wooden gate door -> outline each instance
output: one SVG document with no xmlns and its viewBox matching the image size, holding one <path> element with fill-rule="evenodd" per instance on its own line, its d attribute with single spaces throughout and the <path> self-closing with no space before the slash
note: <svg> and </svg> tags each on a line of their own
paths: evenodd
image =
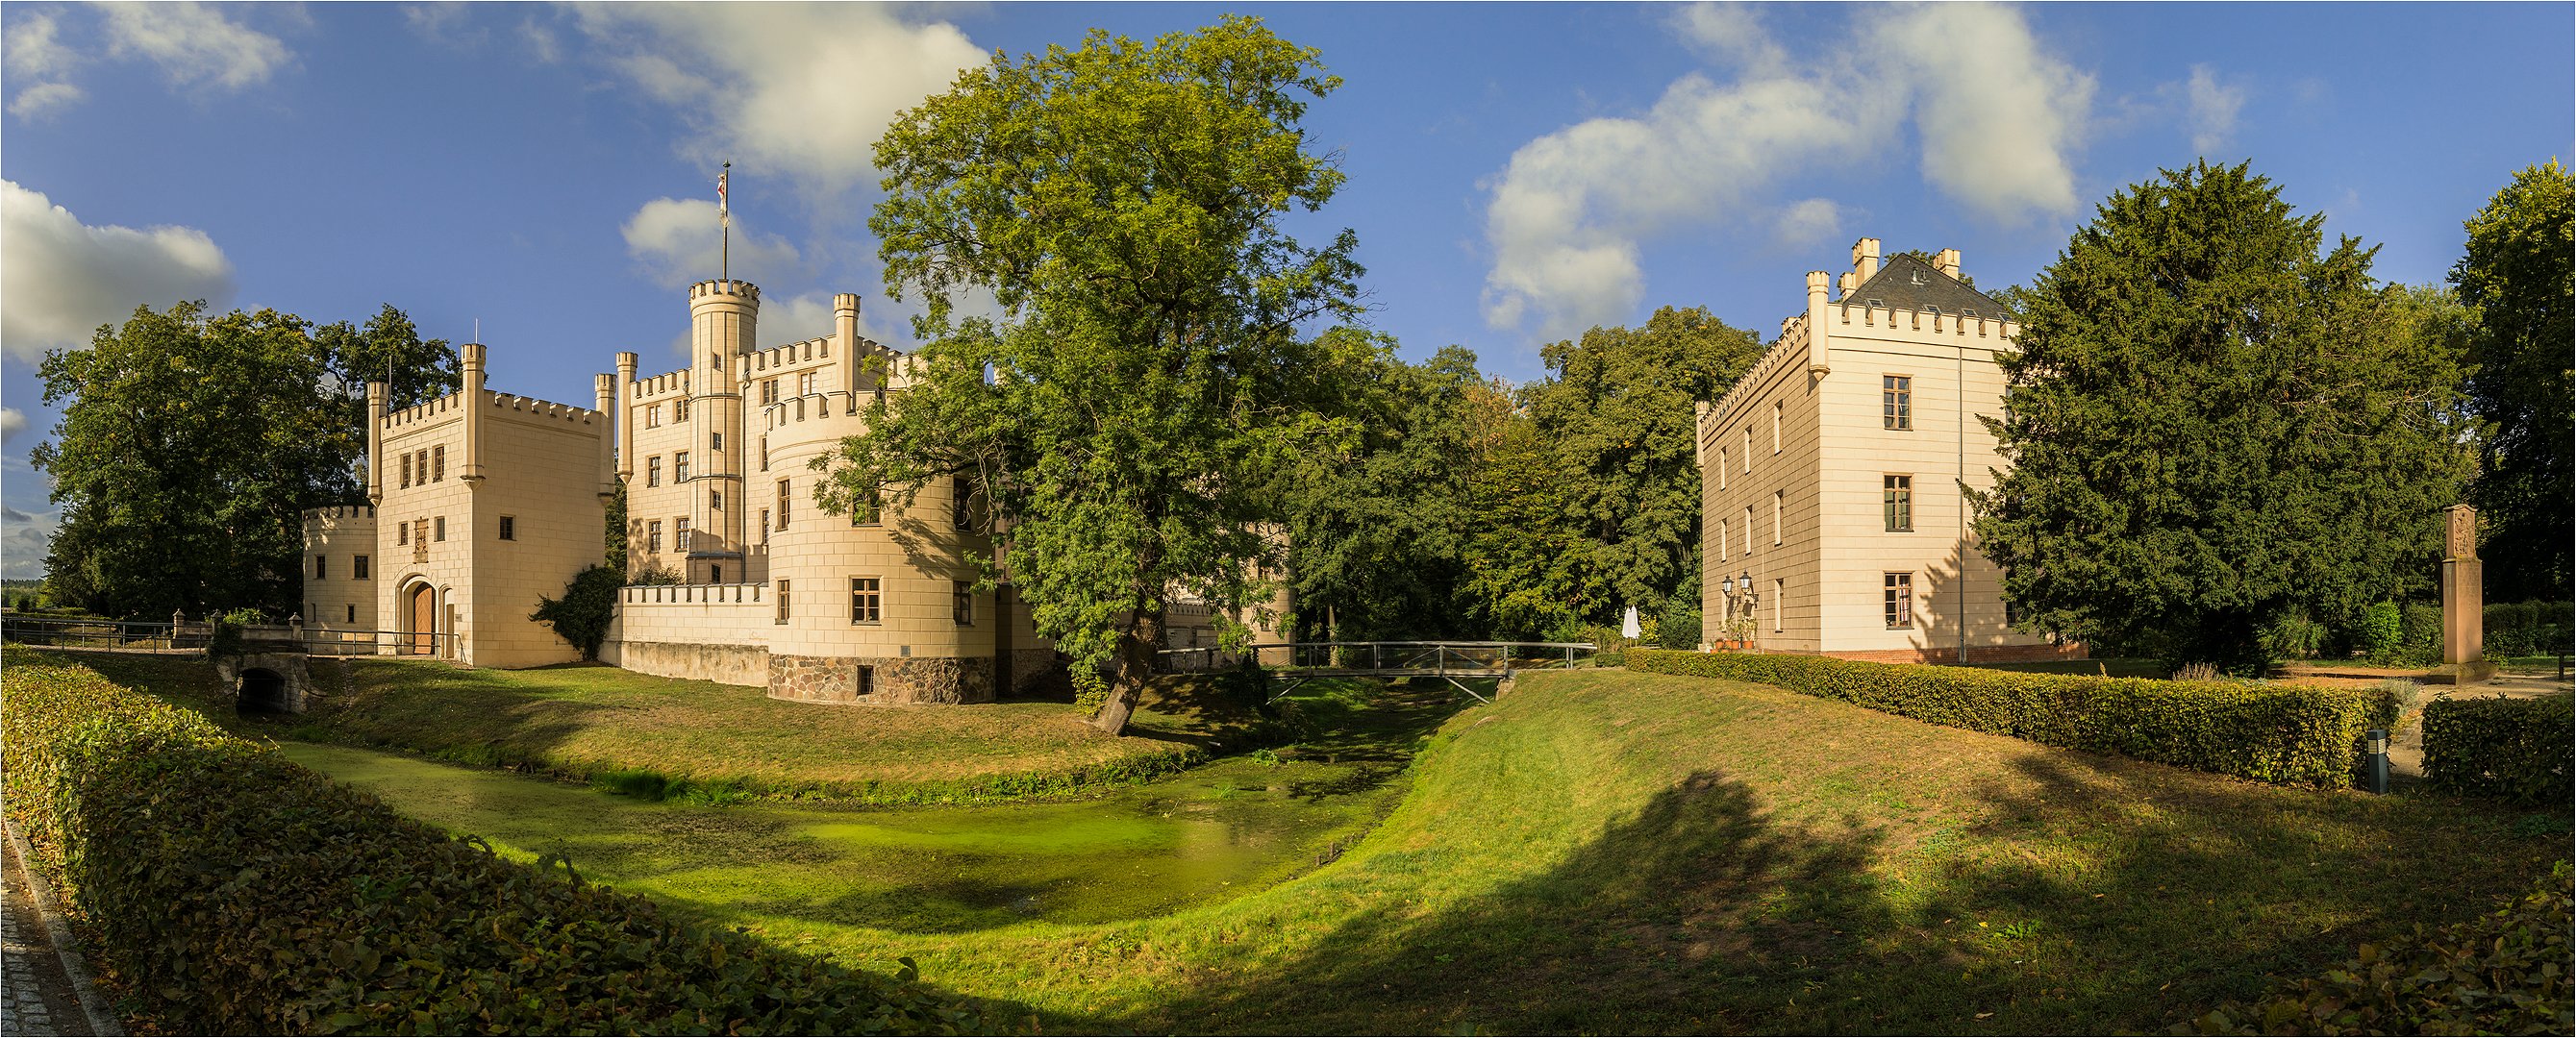
<svg viewBox="0 0 2576 1038">
<path fill-rule="evenodd" d="M 424 585 L 413 590 L 411 604 L 412 654 L 425 656 L 433 654 L 435 622 L 434 595 L 432 588 Z"/>
</svg>

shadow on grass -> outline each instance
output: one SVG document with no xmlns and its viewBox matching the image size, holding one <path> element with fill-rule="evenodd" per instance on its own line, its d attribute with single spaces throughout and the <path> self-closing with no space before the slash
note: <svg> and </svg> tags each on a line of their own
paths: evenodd
<svg viewBox="0 0 2576 1038">
<path fill-rule="evenodd" d="M 1402 900 L 1365 909 L 1290 957 L 1227 970 L 1135 1017 L 1073 1021 L 1069 1029 L 1301 1032 L 2088 1033 L 2163 1030 L 2224 1000 L 2262 994 L 2277 976 L 2308 976 L 2350 956 L 2357 942 L 2476 914 L 2529 882 L 2564 842 L 2513 836 L 2509 817 L 2470 806 L 2275 789 L 2120 760 L 2040 753 L 1964 787 L 1940 807 L 1974 817 L 1894 838 L 1874 820 L 1832 810 L 1803 823 L 1774 819 L 1756 788 L 1715 770 L 1691 773 L 1547 872 L 1430 913 Z M 1352 866 L 1399 878 L 1432 849 L 1378 851 Z"/>
</svg>

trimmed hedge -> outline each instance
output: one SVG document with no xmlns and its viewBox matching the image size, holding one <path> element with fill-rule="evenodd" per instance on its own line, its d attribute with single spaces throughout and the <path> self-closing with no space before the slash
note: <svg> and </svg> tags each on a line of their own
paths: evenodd
<svg viewBox="0 0 2576 1038">
<path fill-rule="evenodd" d="M 2530 601 L 2519 603 L 2494 603 L 2483 606 L 2483 645 L 2488 656 L 2502 656 L 2556 655 L 2576 647 L 2576 603 Z"/>
<path fill-rule="evenodd" d="M 2359 948 L 2357 957 L 2319 977 L 2302 980 L 2252 1007 L 2232 1003 L 2175 1030 L 2208 1034 L 2497 1034 L 2564 1035 L 2576 1032 L 2576 990 L 2570 989 L 2570 920 L 2576 913 L 2576 876 L 2564 861 L 2531 892 L 2490 914 L 2430 933 L 2419 923 L 2411 935 Z"/>
<path fill-rule="evenodd" d="M 451 838 L 287 761 L 272 748 L 232 737 L 200 716 L 117 686 L 86 668 L 56 664 L 12 647 L 0 693 L 8 808 L 97 937 L 96 961 L 145 1016 L 172 1033 L 948 1033 L 993 1031 L 1000 1025 L 980 1005 L 923 988 L 908 961 L 897 977 L 861 972 L 775 950 L 742 935 L 675 921 L 649 901 L 583 884 L 571 869 L 508 863 L 475 838 Z"/>
<path fill-rule="evenodd" d="M 1628 669 L 1757 682 L 1953 727 L 2277 783 L 2340 786 L 2351 781 L 2364 731 L 2393 724 L 2395 707 L 2384 693 L 2354 689 L 2042 674 L 1914 664 L 1882 664 L 1818 656 L 1679 652 L 1637 649 L 1627 653 Z"/>
<path fill-rule="evenodd" d="M 2501 798 L 2527 804 L 2565 806 L 2576 797 L 2576 733 L 2576 700 L 2564 693 L 2534 698 L 2439 699 L 2425 705 L 2423 713 L 2424 766 L 2427 786 L 2453 793 Z"/>
</svg>

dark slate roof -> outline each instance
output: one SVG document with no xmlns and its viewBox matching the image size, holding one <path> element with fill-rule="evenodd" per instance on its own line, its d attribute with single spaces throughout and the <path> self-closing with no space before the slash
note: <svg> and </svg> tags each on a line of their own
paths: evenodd
<svg viewBox="0 0 2576 1038">
<path fill-rule="evenodd" d="M 1991 298 L 1913 257 L 1900 254 L 1887 258 L 1879 271 L 1845 298 L 1875 306 L 1921 311 L 1937 308 L 1942 313 L 1956 316 L 1973 309 L 1979 317 L 1996 318 L 2008 316 L 2004 307 Z"/>
</svg>

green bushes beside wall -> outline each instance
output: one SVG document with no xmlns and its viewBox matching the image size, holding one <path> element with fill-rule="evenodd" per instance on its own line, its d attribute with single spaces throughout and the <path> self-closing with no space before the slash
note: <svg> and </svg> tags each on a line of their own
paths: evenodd
<svg viewBox="0 0 2576 1038">
<path fill-rule="evenodd" d="M 2391 722 L 2395 710 L 2382 693 L 2348 689 L 2039 674 L 1910 664 L 1891 665 L 1813 656 L 1678 652 L 1639 649 L 1628 652 L 1628 669 L 1758 682 L 1954 727 L 2277 783 L 2340 786 L 2350 781 L 2362 732 Z"/>
<path fill-rule="evenodd" d="M 2483 647 L 2488 655 L 2497 657 L 2551 655 L 2576 649 L 2576 603 L 2531 601 L 2519 603 L 2498 603 L 2486 605 L 2483 611 Z"/>
<path fill-rule="evenodd" d="M 933 1033 L 992 1030 L 993 1020 L 976 1004 L 935 994 L 911 978 L 859 972 L 773 950 L 742 936 L 677 922 L 646 900 L 582 884 L 571 872 L 507 863 L 473 838 L 452 839 L 286 761 L 272 749 L 229 736 L 201 717 L 119 687 L 85 668 L 47 664 L 13 650 L 0 689 L 8 809 L 99 936 L 98 964 L 157 1025 L 177 1033 Z"/>
<path fill-rule="evenodd" d="M 2576 700 L 2565 693 L 2529 699 L 2497 698 L 2436 700 L 2425 705 L 2423 719 L 2424 766 L 2428 786 L 2449 792 L 2502 798 L 2522 803 L 2565 807 L 2576 794 L 2576 734 Z"/>
</svg>

